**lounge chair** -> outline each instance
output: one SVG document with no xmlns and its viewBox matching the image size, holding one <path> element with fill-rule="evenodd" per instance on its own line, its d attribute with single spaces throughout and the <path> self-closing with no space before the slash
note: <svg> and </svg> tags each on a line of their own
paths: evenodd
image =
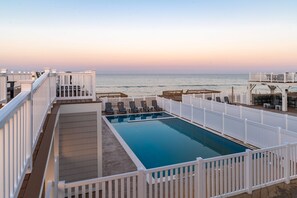
<svg viewBox="0 0 297 198">
<path fill-rule="evenodd" d="M 225 96 L 224 99 L 224 103 L 230 104 L 228 96 Z"/>
<path fill-rule="evenodd" d="M 132 113 L 138 113 L 139 111 L 140 110 L 136 107 L 135 102 L 136 101 L 130 101 L 129 104 L 130 108 Z"/>
<path fill-rule="evenodd" d="M 121 114 L 126 114 L 127 112 L 126 108 L 124 106 L 124 102 L 119 102 L 117 103 L 118 109 L 118 113 Z"/>
<path fill-rule="evenodd" d="M 216 97 L 216 102 L 221 102 L 221 98 L 220 97 Z"/>
<path fill-rule="evenodd" d="M 157 101 L 156 100 L 152 100 L 152 106 L 153 106 L 155 111 L 162 111 L 162 108 L 158 106 Z"/>
<path fill-rule="evenodd" d="M 207 97 L 207 100 L 212 100 L 212 98 L 211 97 Z"/>
<path fill-rule="evenodd" d="M 105 112 L 107 115 L 111 115 L 114 114 L 114 110 L 113 110 L 111 102 L 106 102 L 105 105 Z"/>
<path fill-rule="evenodd" d="M 150 110 L 148 106 L 147 105 L 146 101 L 141 101 L 141 106 L 143 110 L 143 112 L 149 112 Z"/>
</svg>

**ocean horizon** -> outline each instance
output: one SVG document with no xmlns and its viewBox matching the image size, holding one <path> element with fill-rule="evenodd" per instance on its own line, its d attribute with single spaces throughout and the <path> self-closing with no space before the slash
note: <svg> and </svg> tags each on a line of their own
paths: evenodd
<svg viewBox="0 0 297 198">
<path fill-rule="evenodd" d="M 104 92 L 122 92 L 131 96 L 140 96 L 157 95 L 162 94 L 162 91 L 169 90 L 178 90 L 209 89 L 223 91 L 231 91 L 232 87 L 233 87 L 235 91 L 245 91 L 247 86 L 248 78 L 249 74 L 97 74 L 96 81 L 96 91 L 101 93 Z"/>
</svg>

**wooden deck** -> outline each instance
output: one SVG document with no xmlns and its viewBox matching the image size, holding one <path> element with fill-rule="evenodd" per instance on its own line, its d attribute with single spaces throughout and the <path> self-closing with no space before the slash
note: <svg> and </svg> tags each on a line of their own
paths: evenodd
<svg viewBox="0 0 297 198">
<path fill-rule="evenodd" d="M 94 178 L 98 178 L 98 161 L 97 128 L 97 112 L 88 112 L 86 113 L 79 113 L 61 114 L 59 120 L 59 181 L 71 182 Z"/>
<path fill-rule="evenodd" d="M 55 104 L 50 115 L 49 113 L 44 124 L 43 129 L 44 132 L 39 136 L 39 139 L 33 155 L 33 168 L 31 173 L 26 175 L 20 191 L 18 197 L 30 198 L 35 197 L 39 197 L 40 191 L 42 191 L 41 187 L 42 187 L 44 176 L 45 171 L 47 163 L 48 155 L 50 151 L 50 147 L 52 138 L 53 136 L 54 126 L 56 118 L 60 106 L 61 105 L 57 104 Z"/>
</svg>

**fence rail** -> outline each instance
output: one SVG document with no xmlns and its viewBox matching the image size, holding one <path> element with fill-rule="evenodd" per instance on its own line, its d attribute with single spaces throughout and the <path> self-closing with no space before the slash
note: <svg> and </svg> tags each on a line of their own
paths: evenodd
<svg viewBox="0 0 297 198">
<path fill-rule="evenodd" d="M 46 117 L 56 99 L 57 87 L 61 87 L 61 83 L 57 85 L 57 76 L 56 72 L 46 69 L 44 73 L 37 79 L 33 82 L 32 80 L 20 80 L 21 88 L 21 92 L 1 109 L 0 110 L 0 176 L 0 197 L 17 197 L 19 191 L 23 180 L 26 173 L 31 171 L 32 165 L 32 156 Z M 95 73 L 93 72 L 79 73 L 80 79 L 73 78 L 73 82 L 80 85 L 87 94 L 87 99 L 94 99 L 95 81 Z M 70 99 L 81 99 L 80 95 L 72 95 Z M 58 77 L 65 76 L 64 74 L 58 74 Z M 92 81 L 86 81 L 90 76 Z M 2 82 L 0 82 L 1 90 L 2 94 Z M 0 73 L 0 81 L 2 76 Z"/>
<path fill-rule="evenodd" d="M 57 99 L 59 100 L 80 99 L 92 99 L 94 102 L 96 99 L 96 72 L 94 71 L 88 71 L 86 72 L 73 72 L 69 73 L 61 72 L 57 74 Z"/>
<path fill-rule="evenodd" d="M 8 102 L 7 101 L 7 81 L 6 70 L 0 70 L 0 104 Z"/>
<path fill-rule="evenodd" d="M 286 72 L 284 73 L 250 73 L 249 76 L 249 81 L 252 82 L 269 82 L 274 83 L 272 82 L 283 83 L 293 83 L 297 82 L 297 76 L 296 72 Z"/>
<path fill-rule="evenodd" d="M 157 197 L 196 198 L 230 196 L 246 192 L 250 193 L 254 190 L 271 185 L 283 182 L 289 183 L 291 179 L 297 178 L 297 143 L 284 145 L 284 135 L 292 135 L 292 137 L 297 138 L 295 133 L 278 128 L 254 122 L 209 110 L 158 97 L 156 97 L 158 103 L 167 111 L 190 121 L 195 122 L 207 127 L 217 127 L 223 135 L 226 134 L 241 139 L 247 143 L 253 143 L 264 148 L 252 151 L 247 148 L 246 152 L 222 156 L 206 159 L 198 158 L 194 161 L 157 168 L 141 170 L 135 172 L 89 180 L 82 181 L 71 183 L 60 182 L 59 189 L 60 197 L 80 196 L 84 197 L 91 194 L 101 198 L 112 197 L 113 198 L 122 197 L 154 198 Z M 259 139 L 259 134 L 266 129 L 266 130 Z M 212 120 L 219 121 L 217 125 Z M 296 138 L 293 142 L 297 142 Z"/>
<path fill-rule="evenodd" d="M 280 127 L 283 129 L 297 133 L 297 116 L 290 116 L 290 115 L 271 112 L 241 106 L 237 106 L 219 102 L 206 100 L 201 98 L 197 98 L 190 95 L 183 95 L 183 103 L 190 105 L 193 104 L 194 107 L 203 108 L 217 112 L 236 117 L 263 124 L 276 127 Z"/>
<path fill-rule="evenodd" d="M 108 197 L 115 198 L 151 198 L 155 197 L 166 198 L 170 197 L 183 198 L 196 198 L 230 196 L 246 192 L 250 193 L 254 190 L 264 187 L 283 182 L 289 183 L 290 180 L 297 177 L 296 166 L 296 152 L 297 144 L 285 145 L 252 151 L 247 149 L 246 152 L 217 157 L 206 159 L 198 158 L 194 161 L 173 165 L 127 173 L 111 176 L 69 183 L 59 182 L 59 197 L 97 197 L 104 198 Z"/>
</svg>

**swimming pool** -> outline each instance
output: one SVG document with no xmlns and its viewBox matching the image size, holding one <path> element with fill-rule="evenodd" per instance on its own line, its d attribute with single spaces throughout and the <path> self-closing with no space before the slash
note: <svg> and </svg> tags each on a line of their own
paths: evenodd
<svg viewBox="0 0 297 198">
<path fill-rule="evenodd" d="M 197 126 L 163 112 L 162 113 L 152 114 L 125 115 L 121 116 L 108 116 L 106 117 L 111 124 L 141 162 L 146 168 L 152 168 L 174 164 L 195 160 L 198 157 L 207 158 L 224 155 L 241 152 L 244 152 L 247 148 L 241 145 L 215 134 Z"/>
</svg>

